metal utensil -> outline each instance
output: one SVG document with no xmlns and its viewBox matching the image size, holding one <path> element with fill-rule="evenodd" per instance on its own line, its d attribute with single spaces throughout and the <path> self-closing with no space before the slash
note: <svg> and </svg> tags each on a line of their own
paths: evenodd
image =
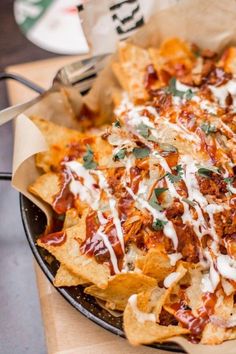
<svg viewBox="0 0 236 354">
<path fill-rule="evenodd" d="M 56 74 L 53 80 L 52 86 L 48 91 L 33 82 L 19 75 L 11 73 L 0 73 L 0 80 L 12 79 L 26 86 L 39 94 L 36 98 L 22 104 L 15 105 L 5 109 L 0 112 L 0 126 L 5 123 L 9 121 L 19 114 L 23 112 L 34 104 L 42 99 L 46 95 L 51 92 L 59 91 L 60 86 L 76 85 L 81 94 L 85 94 L 91 87 L 99 71 L 104 67 L 107 60 L 110 54 L 106 54 L 97 56 L 87 59 L 77 61 L 71 64 L 65 66 L 60 69 Z M 11 180 L 12 175 L 11 172 L 0 172 L 0 180 Z"/>
<path fill-rule="evenodd" d="M 73 85 L 77 84 L 78 89 L 82 94 L 86 92 L 91 86 L 97 74 L 104 66 L 108 57 L 108 54 L 93 57 L 88 59 L 84 59 L 65 66 L 58 71 L 53 80 L 52 86 L 49 90 L 45 90 L 32 82 L 18 75 L 6 73 L 0 73 L 0 80 L 7 79 L 12 79 L 16 80 L 37 92 L 41 94 L 33 99 L 22 104 L 15 105 L 5 109 L 0 112 L 0 125 L 1 125 L 9 121 L 19 114 L 23 112 L 28 108 L 42 99 L 46 95 L 50 93 L 55 92 L 59 90 L 60 86 L 64 86 Z"/>
</svg>

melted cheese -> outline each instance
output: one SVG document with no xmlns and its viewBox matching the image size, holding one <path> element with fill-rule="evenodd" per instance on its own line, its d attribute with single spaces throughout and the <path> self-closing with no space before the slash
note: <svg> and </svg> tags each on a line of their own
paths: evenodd
<svg viewBox="0 0 236 354">
<path fill-rule="evenodd" d="M 129 298 L 128 303 L 129 303 L 136 318 L 138 322 L 143 323 L 148 322 L 146 321 L 156 322 L 156 319 L 155 314 L 151 313 L 147 313 L 140 311 L 137 305 L 137 295 L 135 294 Z"/>
</svg>

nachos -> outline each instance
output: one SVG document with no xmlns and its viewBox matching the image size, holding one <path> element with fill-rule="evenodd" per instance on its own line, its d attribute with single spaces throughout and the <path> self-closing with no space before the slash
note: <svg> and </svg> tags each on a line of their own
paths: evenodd
<svg viewBox="0 0 236 354">
<path fill-rule="evenodd" d="M 54 281 L 55 286 L 83 286 L 85 292 L 102 301 L 108 310 L 116 310 L 123 313 L 125 334 L 132 345 L 145 344 L 170 340 L 173 336 L 182 335 L 194 342 L 205 344 L 217 344 L 236 337 L 236 307 L 235 303 L 236 285 L 236 47 L 230 47 L 220 56 L 209 50 L 204 50 L 174 38 L 166 40 L 159 48 L 143 49 L 123 41 L 119 46 L 118 57 L 112 64 L 113 72 L 120 85 L 120 89 L 113 92 L 114 107 L 113 124 L 80 133 L 36 117 L 31 118 L 43 133 L 49 145 L 48 151 L 37 154 L 35 163 L 42 171 L 42 175 L 29 187 L 29 191 L 50 205 L 61 223 L 59 228 L 39 237 L 37 243 L 52 254 L 61 263 Z"/>
</svg>

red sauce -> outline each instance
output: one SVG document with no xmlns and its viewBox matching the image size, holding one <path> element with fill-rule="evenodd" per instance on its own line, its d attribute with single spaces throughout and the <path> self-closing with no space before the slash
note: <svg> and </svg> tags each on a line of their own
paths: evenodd
<svg viewBox="0 0 236 354">
<path fill-rule="evenodd" d="M 133 200 L 132 196 L 127 192 L 126 191 L 125 195 L 120 198 L 118 204 L 118 210 L 121 218 L 126 219 L 131 209 L 131 207 L 134 201 Z"/>
<path fill-rule="evenodd" d="M 138 192 L 139 184 L 141 180 L 141 178 L 140 169 L 137 167 L 131 167 L 130 172 L 130 176 L 131 186 L 130 186 L 132 190 L 134 193 L 135 195 Z"/>
<path fill-rule="evenodd" d="M 54 196 L 54 200 L 52 206 L 56 213 L 59 214 L 63 214 L 69 209 L 73 207 L 74 199 L 74 195 L 70 192 L 69 185 L 69 184 L 71 180 L 71 176 L 64 170 L 61 175 L 60 186 L 60 192 L 56 195 Z"/>
<path fill-rule="evenodd" d="M 69 161 L 75 160 L 79 157 L 83 156 L 86 150 L 85 147 L 87 145 L 84 145 L 80 142 L 72 142 L 67 146 L 68 150 L 67 154 L 66 155 L 63 160 L 64 162 L 68 162 Z"/>
<path fill-rule="evenodd" d="M 111 264 L 110 254 L 104 243 L 102 239 L 97 232 L 100 225 L 97 216 L 97 212 L 92 212 L 87 216 L 86 221 L 86 237 L 85 241 L 81 244 L 80 249 L 82 254 L 86 254 L 87 256 L 94 257 L 98 263 L 106 263 L 110 266 L 111 274 L 115 274 L 112 263 Z M 112 221 L 108 221 L 103 231 L 106 235 L 114 251 L 117 258 L 118 263 L 118 267 L 121 271 L 123 260 L 123 252 L 117 235 L 115 226 Z"/>
<path fill-rule="evenodd" d="M 50 246 L 61 246 L 66 240 L 66 232 L 62 230 L 62 231 L 57 232 L 45 235 L 43 235 L 40 239 L 41 242 Z"/>
<path fill-rule="evenodd" d="M 176 311 L 174 315 L 178 321 L 182 323 L 183 327 L 188 328 L 193 336 L 199 336 L 202 332 L 209 321 L 209 317 L 213 314 L 216 301 L 216 297 L 215 294 L 207 293 L 203 296 L 203 305 L 202 307 L 198 309 L 198 317 L 195 317 L 192 312 L 190 308 L 188 308 L 182 300 L 180 303 L 173 304 L 171 307 Z"/>
<path fill-rule="evenodd" d="M 144 80 L 144 87 L 147 89 L 151 88 L 152 85 L 157 81 L 158 77 L 154 67 L 152 64 L 149 64 L 146 69 L 146 72 Z"/>
<path fill-rule="evenodd" d="M 207 153 L 211 159 L 211 160 L 214 164 L 216 161 L 216 145 L 215 140 L 212 139 L 211 143 L 208 143 L 207 140 L 205 133 L 199 128 L 196 129 L 196 134 L 200 137 L 201 141 L 201 149 Z"/>
</svg>

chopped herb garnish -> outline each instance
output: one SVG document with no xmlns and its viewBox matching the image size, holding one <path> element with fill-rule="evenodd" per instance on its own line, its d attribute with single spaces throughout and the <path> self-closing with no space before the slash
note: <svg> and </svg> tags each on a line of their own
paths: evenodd
<svg viewBox="0 0 236 354">
<path fill-rule="evenodd" d="M 126 152 L 127 151 L 124 147 L 123 149 L 120 149 L 115 155 L 114 153 L 113 160 L 115 161 L 120 160 L 125 158 Z"/>
<path fill-rule="evenodd" d="M 169 189 L 167 188 L 155 188 L 153 192 L 149 201 L 149 204 L 155 209 L 159 211 L 162 211 L 163 209 L 162 207 L 157 200 L 157 199 L 161 194 L 167 190 Z"/>
<path fill-rule="evenodd" d="M 180 165 L 178 165 L 174 168 L 173 169 L 177 172 L 176 176 L 175 174 L 172 174 L 168 172 L 167 171 L 166 175 L 171 182 L 174 183 L 178 182 L 182 179 L 183 175 L 183 167 Z"/>
<path fill-rule="evenodd" d="M 212 166 L 208 167 L 203 167 L 199 165 L 197 165 L 198 169 L 198 171 L 197 171 L 200 176 L 208 178 L 212 176 L 212 173 L 215 173 L 220 174 L 219 169 L 215 167 Z"/>
<path fill-rule="evenodd" d="M 182 91 L 177 89 L 176 86 L 176 78 L 171 78 L 169 82 L 169 86 L 167 87 L 166 92 L 173 95 L 181 98 L 186 98 L 187 100 L 191 99 L 194 95 L 193 91 L 190 89 L 189 89 L 186 91 Z"/>
<path fill-rule="evenodd" d="M 83 166 L 87 169 L 95 169 L 97 167 L 97 163 L 93 160 L 94 156 L 94 154 L 90 146 L 88 145 L 87 144 L 87 149 L 85 155 L 83 157 L 83 162 L 84 160 Z"/>
<path fill-rule="evenodd" d="M 156 197 L 154 192 L 149 200 L 149 202 L 150 206 L 151 206 L 155 209 L 159 211 L 162 211 L 163 209 L 162 207 L 158 202 L 156 198 Z"/>
<path fill-rule="evenodd" d="M 188 100 L 192 99 L 193 95 L 194 97 L 194 92 L 190 89 L 189 89 L 185 92 L 185 96 L 186 100 Z"/>
<path fill-rule="evenodd" d="M 150 154 L 150 149 L 148 147 L 140 148 L 135 147 L 133 150 L 133 155 L 134 153 L 135 158 L 139 159 L 148 157 Z"/>
<path fill-rule="evenodd" d="M 149 127 L 144 124 L 145 123 L 140 123 L 136 128 L 138 133 L 145 138 L 148 138 L 149 134 Z"/>
<path fill-rule="evenodd" d="M 212 133 L 215 133 L 217 131 L 216 127 L 212 124 L 208 123 L 204 123 L 200 126 L 202 130 L 203 131 L 204 131 L 206 135 L 208 135 Z"/>
<path fill-rule="evenodd" d="M 117 120 L 114 122 L 114 127 L 120 128 L 121 126 L 120 122 Z"/>
<path fill-rule="evenodd" d="M 159 220 L 161 219 L 156 219 L 152 224 L 152 228 L 157 231 L 162 230 L 167 223 L 167 221 Z"/>
<path fill-rule="evenodd" d="M 158 197 L 164 192 L 168 190 L 168 188 L 155 188 L 154 191 L 156 197 Z"/>
<path fill-rule="evenodd" d="M 182 201 L 183 201 L 190 205 L 190 206 L 194 207 L 195 203 L 196 202 L 192 201 L 187 198 L 184 198 L 183 196 Z"/>
<path fill-rule="evenodd" d="M 232 184 L 235 178 L 236 177 L 227 177 L 229 178 L 224 178 L 224 181 L 228 184 Z"/>
</svg>

